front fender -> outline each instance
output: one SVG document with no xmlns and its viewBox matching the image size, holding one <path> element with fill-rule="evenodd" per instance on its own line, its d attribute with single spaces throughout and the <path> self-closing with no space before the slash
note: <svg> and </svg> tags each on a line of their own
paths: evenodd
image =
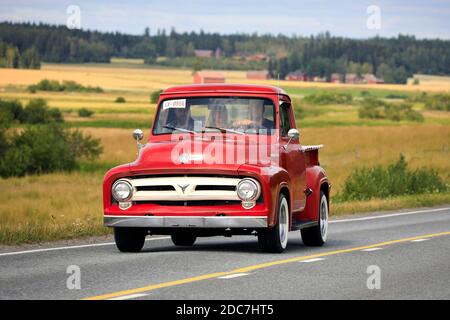
<svg viewBox="0 0 450 320">
<path fill-rule="evenodd" d="M 249 176 L 255 178 L 261 183 L 264 200 L 269 211 L 268 222 L 268 227 L 273 227 L 276 223 L 276 213 L 278 202 L 278 196 L 282 187 L 286 186 L 290 193 L 292 189 L 290 187 L 290 180 L 288 172 L 283 168 L 276 166 L 259 166 L 244 164 L 238 168 L 238 174 L 242 176 Z M 290 194 L 289 198 L 293 199 L 292 195 Z M 292 208 L 292 203 L 290 203 L 290 207 Z"/>
<path fill-rule="evenodd" d="M 105 174 L 103 182 L 103 205 L 104 209 L 105 209 L 111 205 L 111 192 L 112 184 L 118 179 L 124 177 L 130 176 L 131 172 L 130 171 L 130 166 L 129 164 L 125 164 L 113 168 L 111 169 Z"/>
</svg>

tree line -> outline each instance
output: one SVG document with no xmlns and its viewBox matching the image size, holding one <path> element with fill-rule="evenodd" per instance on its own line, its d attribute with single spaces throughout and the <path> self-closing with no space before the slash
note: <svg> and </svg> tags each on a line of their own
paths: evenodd
<svg viewBox="0 0 450 320">
<path fill-rule="evenodd" d="M 9 45 L 5 43 L 0 41 L 0 67 L 11 68 L 39 69 L 41 64 L 39 55 L 37 51 L 34 47 L 24 49 L 21 53 L 15 45 Z"/>
<path fill-rule="evenodd" d="M 246 56 L 258 53 L 267 55 L 266 67 L 274 74 L 284 77 L 288 72 L 300 69 L 315 76 L 329 77 L 331 73 L 374 73 L 384 78 L 386 82 L 402 83 L 408 77 L 415 73 L 446 75 L 450 74 L 450 41 L 437 39 L 417 39 L 413 36 L 401 35 L 391 38 L 374 37 L 367 39 L 353 39 L 331 36 L 329 32 L 309 37 L 299 36 L 244 34 L 221 35 L 217 33 L 195 32 L 177 32 L 173 29 L 168 32 L 159 29 L 153 34 L 147 27 L 142 35 L 130 35 L 117 32 L 102 32 L 86 30 L 71 30 L 64 26 L 43 24 L 2 22 L 0 26 L 0 42 L 22 55 L 30 55 L 30 51 L 42 61 L 78 63 L 89 62 L 109 62 L 111 57 L 144 58 L 146 63 L 155 63 L 158 57 L 177 58 L 194 56 L 194 50 L 198 49 L 221 50 L 223 57 Z"/>
</svg>

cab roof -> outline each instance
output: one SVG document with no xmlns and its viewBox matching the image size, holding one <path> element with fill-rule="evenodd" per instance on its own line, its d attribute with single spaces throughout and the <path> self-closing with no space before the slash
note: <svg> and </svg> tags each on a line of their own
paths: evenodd
<svg viewBox="0 0 450 320">
<path fill-rule="evenodd" d="M 276 94 L 287 95 L 287 93 L 282 89 L 278 87 L 272 86 L 259 85 L 245 84 L 196 84 L 192 85 L 184 85 L 171 87 L 164 90 L 160 95 L 180 94 L 185 93 L 208 93 L 212 92 L 235 93 L 244 93 L 267 94 Z"/>
</svg>

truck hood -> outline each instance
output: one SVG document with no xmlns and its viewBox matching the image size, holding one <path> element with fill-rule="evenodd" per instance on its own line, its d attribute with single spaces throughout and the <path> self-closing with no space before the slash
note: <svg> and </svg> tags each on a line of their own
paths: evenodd
<svg viewBox="0 0 450 320">
<path fill-rule="evenodd" d="M 243 141 L 215 139 L 187 139 L 189 140 L 173 141 L 149 142 L 140 150 L 139 155 L 135 162 L 130 164 L 130 170 L 135 173 L 138 172 L 147 173 L 169 174 L 179 172 L 189 173 L 232 174 L 237 175 L 239 167 L 245 164 L 251 164 L 259 167 L 273 165 L 275 159 L 269 155 L 279 153 L 271 151 L 274 146 L 269 143 L 263 143 L 246 139 Z"/>
</svg>

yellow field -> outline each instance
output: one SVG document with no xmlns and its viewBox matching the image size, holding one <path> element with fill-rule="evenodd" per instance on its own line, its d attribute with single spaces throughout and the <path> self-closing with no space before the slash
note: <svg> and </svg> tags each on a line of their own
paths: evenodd
<svg viewBox="0 0 450 320">
<path fill-rule="evenodd" d="M 145 63 L 144 59 L 125 58 L 112 57 L 110 60 L 110 63 L 113 64 L 126 64 L 141 65 Z"/>
<path fill-rule="evenodd" d="M 163 89 L 175 85 L 192 83 L 192 71 L 188 69 L 182 69 L 178 70 L 172 69 L 138 68 L 115 67 L 114 65 L 68 65 L 44 64 L 42 70 L 0 69 L 0 87 L 11 85 L 27 85 L 34 84 L 45 78 L 53 80 L 72 80 L 84 85 L 95 86 L 100 86 L 105 89 L 110 90 L 123 90 L 135 92 L 140 91 L 150 92 L 156 89 Z M 450 91 L 450 84 L 446 81 L 421 81 L 419 85 L 396 85 L 392 84 L 370 85 L 357 85 L 326 83 L 301 82 L 270 80 L 247 80 L 245 71 L 223 71 L 227 83 L 247 83 L 277 85 L 295 88 L 306 88 L 310 87 L 327 88 L 341 88 L 378 89 L 409 91 Z"/>
<path fill-rule="evenodd" d="M 192 75 L 190 70 L 115 67 L 111 65 L 48 65 L 41 70 L 0 69 L 0 99 L 18 99 L 24 103 L 33 98 L 40 97 L 46 99 L 50 106 L 61 108 L 67 122 L 112 121 L 151 123 L 156 105 L 149 103 L 149 93 L 154 90 L 192 82 Z M 413 168 L 424 166 L 435 168 L 446 182 L 450 184 L 450 117 L 448 112 L 424 111 L 425 123 L 395 123 L 387 121 L 363 121 L 358 118 L 356 106 L 326 106 L 327 112 L 316 116 L 307 117 L 299 121 L 302 144 L 324 144 L 325 148 L 320 151 L 321 164 L 326 169 L 333 186 L 333 194 L 338 193 L 351 170 L 359 166 L 386 165 L 397 160 L 402 152 Z M 102 186 L 103 172 L 97 171 L 93 173 L 59 173 L 20 178 L 0 179 L 0 188 L 5 194 L 0 205 L 0 243 L 7 244 L 41 241 L 82 236 L 103 234 L 108 231 L 102 227 Z M 136 155 L 136 145 L 131 136 L 132 129 L 105 128 L 97 127 L 81 129 L 102 140 L 104 152 L 96 163 L 118 164 L 132 161 Z M 333 204 L 331 214 L 339 214 L 445 203 L 450 203 L 450 193 L 433 195 L 399 197 L 391 199 L 377 199 L 369 201 Z M 420 76 L 420 85 L 348 85 L 338 84 L 265 81 L 251 81 L 255 83 L 278 85 L 295 88 L 360 88 L 408 91 L 420 90 L 429 91 L 450 91 L 450 78 Z M 36 83 L 45 78 L 55 80 L 72 80 L 84 85 L 99 86 L 105 89 L 106 93 L 58 93 L 40 92 L 33 94 L 24 91 L 25 86 Z M 224 71 L 228 83 L 249 83 L 242 71 Z M 82 107 L 91 109 L 97 112 L 90 118 L 80 118 L 75 111 Z M 126 103 L 120 104 L 113 102 L 119 96 L 125 97 Z M 148 132 L 144 131 L 147 139 Z"/>
</svg>

